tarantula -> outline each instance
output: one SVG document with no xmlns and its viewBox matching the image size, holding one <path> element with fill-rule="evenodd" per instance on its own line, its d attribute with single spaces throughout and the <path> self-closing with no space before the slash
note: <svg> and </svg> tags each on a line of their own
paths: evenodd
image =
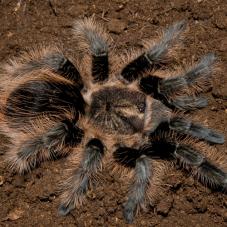
<svg viewBox="0 0 227 227">
<path fill-rule="evenodd" d="M 126 178 L 131 176 L 131 183 L 127 200 L 124 205 L 123 215 L 127 222 L 131 223 L 137 211 L 147 203 L 154 201 L 159 191 L 167 160 L 179 164 L 205 185 L 215 189 L 226 191 L 227 187 L 227 173 L 223 155 L 217 154 L 208 144 L 224 144 L 224 136 L 187 118 L 185 112 L 201 108 L 207 106 L 207 100 L 199 95 L 211 87 L 211 76 L 215 58 L 213 54 L 207 54 L 198 63 L 186 70 L 170 72 L 171 64 L 175 58 L 173 50 L 186 27 L 185 22 L 177 22 L 166 29 L 155 43 L 147 42 L 143 49 L 131 54 L 120 55 L 114 54 L 114 48 L 110 38 L 102 27 L 89 17 L 88 19 L 76 21 L 74 28 L 75 39 L 77 43 L 77 60 L 73 63 L 65 56 L 61 50 L 55 47 L 38 48 L 23 54 L 20 58 L 12 60 L 2 66 L 0 98 L 1 111 L 0 128 L 11 140 L 6 158 L 12 169 L 21 174 L 30 171 L 43 161 L 68 156 L 71 168 L 63 180 L 62 185 L 61 204 L 59 209 L 60 215 L 65 215 L 82 203 L 87 192 L 101 176 L 102 166 L 107 166 L 113 173 L 118 172 Z"/>
</svg>

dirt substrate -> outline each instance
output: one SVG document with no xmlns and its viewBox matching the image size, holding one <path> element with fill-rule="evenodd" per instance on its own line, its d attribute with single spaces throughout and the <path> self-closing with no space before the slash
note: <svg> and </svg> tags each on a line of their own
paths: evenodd
<svg viewBox="0 0 227 227">
<path fill-rule="evenodd" d="M 178 20 L 183 19 L 188 20 L 190 30 L 186 35 L 182 48 L 178 54 L 182 63 L 197 61 L 204 54 L 208 52 L 214 52 L 222 64 L 222 69 L 218 74 L 212 91 L 206 95 L 209 101 L 209 107 L 192 114 L 199 117 L 202 122 L 219 131 L 223 132 L 227 139 L 227 83 L 226 70 L 227 58 L 226 54 L 227 48 L 226 32 L 227 28 L 226 6 L 224 0 L 175 0 L 171 1 L 159 0 L 143 0 L 139 1 L 131 0 L 95 1 L 83 0 L 79 1 L 73 0 L 52 0 L 40 1 L 24 0 L 20 1 L 0 0 L 0 62 L 6 61 L 9 57 L 16 56 L 26 48 L 45 43 L 61 44 L 69 56 L 75 55 L 71 29 L 75 19 L 93 15 L 107 26 L 119 51 L 140 45 L 143 38 L 151 38 L 155 36 L 157 31 Z M 81 208 L 72 212 L 68 217 L 59 217 L 57 213 L 58 199 L 56 192 L 58 180 L 62 170 L 66 167 L 63 160 L 56 161 L 42 164 L 39 168 L 24 176 L 15 175 L 9 172 L 2 161 L 5 150 L 0 150 L 0 226 L 107 226 L 126 226 L 122 216 L 122 207 L 128 189 L 125 184 L 107 173 L 105 182 L 89 193 L 87 200 Z M 205 188 L 186 173 L 177 170 L 164 181 L 166 192 L 162 200 L 154 207 L 140 213 L 132 226 L 220 226 L 227 226 L 227 201 L 225 195 Z M 226 143 L 216 147 L 219 152 L 226 152 Z M 4 142 L 1 136 L 3 146 Z"/>
</svg>

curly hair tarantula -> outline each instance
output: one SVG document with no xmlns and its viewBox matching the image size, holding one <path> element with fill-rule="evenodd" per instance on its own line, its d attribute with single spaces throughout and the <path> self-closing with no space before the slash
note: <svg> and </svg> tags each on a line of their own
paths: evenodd
<svg viewBox="0 0 227 227">
<path fill-rule="evenodd" d="M 165 174 L 167 161 L 179 164 L 205 185 L 214 189 L 226 191 L 227 187 L 227 168 L 224 155 L 217 153 L 208 144 L 224 144 L 224 136 L 187 118 L 184 112 L 194 110 L 207 106 L 207 100 L 199 95 L 211 86 L 211 72 L 214 65 L 215 58 L 213 54 L 207 54 L 195 65 L 184 71 L 170 73 L 171 62 L 175 59 L 173 50 L 176 46 L 176 42 L 187 27 L 183 21 L 175 23 L 166 29 L 155 43 L 147 42 L 143 50 L 122 55 L 115 54 L 110 39 L 103 28 L 92 19 L 88 19 L 76 21 L 74 28 L 75 38 L 77 42 L 78 58 L 74 64 L 56 47 L 39 48 L 24 54 L 18 59 L 11 60 L 2 67 L 0 98 L 0 128 L 11 140 L 6 158 L 13 170 L 21 174 L 30 171 L 43 161 L 67 156 L 71 166 L 62 183 L 61 205 L 59 209 L 60 215 L 65 215 L 82 203 L 88 190 L 101 176 L 102 167 L 107 166 L 113 173 L 117 173 L 131 181 L 127 200 L 124 205 L 123 215 L 128 223 L 132 222 L 137 211 L 147 203 L 153 203 L 160 192 L 161 180 Z"/>
</svg>

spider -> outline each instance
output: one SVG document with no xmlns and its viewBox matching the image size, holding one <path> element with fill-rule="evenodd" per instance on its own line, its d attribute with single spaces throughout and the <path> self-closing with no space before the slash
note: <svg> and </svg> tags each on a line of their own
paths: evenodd
<svg viewBox="0 0 227 227">
<path fill-rule="evenodd" d="M 186 23 L 182 21 L 173 24 L 163 31 L 159 39 L 154 42 L 148 41 L 142 49 L 121 55 L 116 54 L 110 36 L 106 33 L 105 29 L 92 18 L 86 18 L 75 22 L 74 33 L 77 44 L 77 58 L 74 62 L 64 55 L 60 48 L 54 47 L 44 47 L 31 50 L 10 61 L 2 66 L 0 97 L 0 128 L 10 139 L 9 149 L 6 154 L 6 159 L 12 169 L 20 174 L 27 173 L 44 161 L 68 156 L 69 171 L 64 171 L 64 178 L 61 183 L 61 203 L 59 209 L 60 215 L 66 215 L 82 204 L 88 191 L 101 177 L 103 166 L 115 173 L 118 173 L 131 183 L 126 202 L 123 206 L 123 215 L 127 223 L 132 223 L 137 212 L 147 204 L 154 202 L 161 190 L 161 180 L 166 173 L 166 167 L 169 162 L 174 163 L 191 172 L 194 177 L 210 188 L 226 191 L 227 187 L 227 175 L 225 157 L 221 153 L 217 154 L 210 144 L 224 144 L 224 139 L 223 135 L 189 119 L 187 113 L 207 106 L 207 100 L 200 95 L 208 90 L 212 85 L 212 71 L 215 61 L 215 56 L 211 53 L 203 56 L 199 62 L 184 70 L 176 71 L 172 65 L 177 63 L 174 50 L 177 46 L 178 41 L 186 29 Z"/>
</svg>

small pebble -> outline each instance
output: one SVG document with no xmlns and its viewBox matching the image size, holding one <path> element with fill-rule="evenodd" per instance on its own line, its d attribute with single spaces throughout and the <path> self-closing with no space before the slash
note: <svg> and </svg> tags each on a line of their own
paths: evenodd
<svg viewBox="0 0 227 227">
<path fill-rule="evenodd" d="M 227 221 L 227 212 L 226 210 L 223 214 L 223 218 L 226 223 Z"/>
<path fill-rule="evenodd" d="M 14 210 L 10 211 L 6 218 L 6 220 L 8 220 L 13 221 L 18 219 L 22 217 L 24 212 L 23 210 L 19 208 L 15 208 Z"/>
<path fill-rule="evenodd" d="M 211 109 L 213 111 L 217 111 L 218 110 L 217 107 L 212 106 Z"/>
<path fill-rule="evenodd" d="M 173 199 L 172 197 L 168 197 L 164 199 L 157 205 L 157 213 L 162 215 L 163 216 L 167 216 L 173 205 Z"/>
<path fill-rule="evenodd" d="M 109 214 L 111 214 L 115 213 L 116 209 L 117 211 L 117 207 L 109 207 L 107 210 L 108 215 Z"/>
<path fill-rule="evenodd" d="M 215 89 L 212 91 L 212 95 L 215 99 L 216 98 L 224 100 L 227 100 L 227 88 L 221 88 L 219 89 Z"/>
<path fill-rule="evenodd" d="M 0 176 L 0 185 L 1 187 L 4 183 L 4 177 L 2 176 Z"/>
<path fill-rule="evenodd" d="M 226 29 L 227 27 L 227 20 L 225 16 L 225 12 L 223 11 L 221 12 L 217 13 L 219 14 L 214 15 L 213 20 L 214 25 L 218 28 L 222 30 Z"/>
<path fill-rule="evenodd" d="M 117 19 L 111 19 L 108 23 L 108 30 L 113 33 L 115 34 L 119 34 L 123 32 L 126 29 L 127 25 L 124 21 Z"/>
<path fill-rule="evenodd" d="M 96 199 L 96 195 L 93 191 L 90 190 L 89 192 L 88 190 L 87 197 L 92 200 Z"/>
<path fill-rule="evenodd" d="M 204 201 L 200 201 L 202 202 L 199 202 L 195 204 L 194 203 L 194 207 L 193 205 L 194 209 L 196 209 L 198 213 L 205 213 L 207 210 L 207 203 Z"/>
<path fill-rule="evenodd" d="M 24 180 L 24 176 L 16 175 L 15 178 L 14 183 L 13 181 L 14 186 L 19 188 L 26 187 L 24 185 L 25 181 Z"/>
</svg>

